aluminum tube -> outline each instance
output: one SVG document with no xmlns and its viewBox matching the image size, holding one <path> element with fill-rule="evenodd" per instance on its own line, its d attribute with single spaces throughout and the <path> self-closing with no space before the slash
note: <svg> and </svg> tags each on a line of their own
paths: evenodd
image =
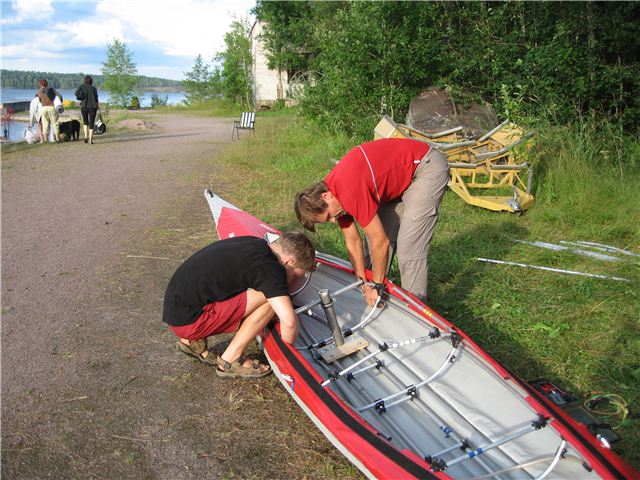
<svg viewBox="0 0 640 480">
<path fill-rule="evenodd" d="M 321 305 L 324 310 L 336 346 L 342 346 L 344 343 L 344 338 L 333 307 L 334 303 L 329 293 L 329 289 L 322 289 L 317 293 L 319 293 Z"/>
</svg>

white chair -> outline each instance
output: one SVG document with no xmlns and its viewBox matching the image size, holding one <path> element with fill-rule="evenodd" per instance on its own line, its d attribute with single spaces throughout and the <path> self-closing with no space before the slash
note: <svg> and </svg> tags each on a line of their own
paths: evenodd
<svg viewBox="0 0 640 480">
<path fill-rule="evenodd" d="M 234 135 L 239 140 L 239 130 L 251 130 L 255 135 L 255 128 L 254 128 L 256 112 L 242 112 L 240 120 L 235 120 L 232 133 L 232 140 L 234 139 Z"/>
</svg>

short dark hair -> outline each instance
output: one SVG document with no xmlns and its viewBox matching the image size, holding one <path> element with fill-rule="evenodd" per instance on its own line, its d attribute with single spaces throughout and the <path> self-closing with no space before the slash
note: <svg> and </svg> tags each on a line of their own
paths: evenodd
<svg viewBox="0 0 640 480">
<path fill-rule="evenodd" d="M 87 84 L 92 85 L 93 81 L 92 77 L 90 75 L 86 75 L 84 78 L 84 83 Z"/>
<path fill-rule="evenodd" d="M 315 219 L 317 215 L 322 213 L 328 208 L 328 204 L 322 197 L 323 193 L 330 192 L 328 187 L 325 182 L 320 182 L 306 188 L 297 194 L 295 200 L 294 208 L 297 219 L 307 230 L 315 232 L 315 223 L 317 223 Z"/>
<path fill-rule="evenodd" d="M 272 243 L 277 244 L 281 247 L 283 252 L 295 258 L 295 266 L 302 269 L 307 272 L 312 271 L 315 267 L 315 250 L 312 243 L 305 234 L 298 232 L 285 232 Z"/>
</svg>

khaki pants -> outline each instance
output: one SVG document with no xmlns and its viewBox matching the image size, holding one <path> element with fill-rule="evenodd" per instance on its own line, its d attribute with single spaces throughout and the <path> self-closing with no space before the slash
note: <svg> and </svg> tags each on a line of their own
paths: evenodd
<svg viewBox="0 0 640 480">
<path fill-rule="evenodd" d="M 411 184 L 399 199 L 379 207 L 378 213 L 392 248 L 389 257 L 388 271 L 394 251 L 397 254 L 402 287 L 423 301 L 427 300 L 428 272 L 428 254 L 432 237 L 437 223 L 439 207 L 448 183 L 449 173 L 448 163 L 445 155 L 432 148 L 418 166 Z M 370 268 L 370 258 L 367 244 L 365 244 L 366 267 Z"/>
<path fill-rule="evenodd" d="M 42 123 L 44 138 L 47 139 L 49 135 L 50 124 L 54 125 L 53 126 L 54 136 L 55 141 L 59 140 L 59 118 L 58 113 L 54 106 L 46 106 L 42 108 Z"/>
</svg>

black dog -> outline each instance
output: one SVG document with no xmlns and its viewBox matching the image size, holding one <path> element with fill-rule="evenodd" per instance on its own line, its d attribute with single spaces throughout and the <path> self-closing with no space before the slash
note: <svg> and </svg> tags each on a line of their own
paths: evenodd
<svg viewBox="0 0 640 480">
<path fill-rule="evenodd" d="M 75 141 L 79 139 L 80 129 L 80 122 L 77 120 L 71 120 L 64 122 L 59 123 L 59 134 L 65 134 L 66 139 L 70 141 L 71 140 Z"/>
</svg>

